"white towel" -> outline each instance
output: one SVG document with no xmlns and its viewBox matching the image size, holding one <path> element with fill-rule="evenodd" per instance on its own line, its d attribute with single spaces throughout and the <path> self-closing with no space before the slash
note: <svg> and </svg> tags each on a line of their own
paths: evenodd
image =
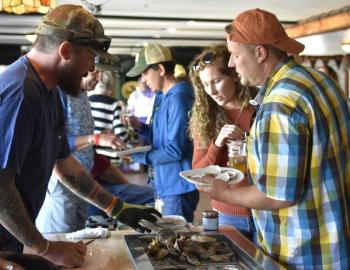
<svg viewBox="0 0 350 270">
<path fill-rule="evenodd" d="M 107 238 L 111 235 L 110 231 L 106 228 L 102 228 L 98 227 L 100 228 L 86 228 L 75 232 L 69 233 L 66 234 L 66 238 L 69 239 L 77 239 L 96 238 Z"/>
</svg>

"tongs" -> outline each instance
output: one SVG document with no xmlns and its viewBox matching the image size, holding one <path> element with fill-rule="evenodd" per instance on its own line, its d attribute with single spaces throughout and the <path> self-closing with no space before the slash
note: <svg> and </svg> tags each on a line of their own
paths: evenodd
<svg viewBox="0 0 350 270">
<path fill-rule="evenodd" d="M 149 230 L 153 233 L 158 233 L 162 228 L 149 221 L 143 219 L 139 221 L 138 224 L 144 227 Z"/>
</svg>

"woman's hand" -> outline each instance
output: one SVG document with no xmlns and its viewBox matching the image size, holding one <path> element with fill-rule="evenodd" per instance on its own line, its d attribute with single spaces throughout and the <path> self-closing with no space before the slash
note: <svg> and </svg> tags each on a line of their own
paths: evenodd
<svg viewBox="0 0 350 270">
<path fill-rule="evenodd" d="M 215 141 L 215 145 L 218 147 L 224 147 L 227 142 L 227 140 L 240 140 L 244 139 L 244 133 L 239 126 L 235 125 L 229 125 L 227 124 L 222 127 L 218 136 Z"/>
</svg>

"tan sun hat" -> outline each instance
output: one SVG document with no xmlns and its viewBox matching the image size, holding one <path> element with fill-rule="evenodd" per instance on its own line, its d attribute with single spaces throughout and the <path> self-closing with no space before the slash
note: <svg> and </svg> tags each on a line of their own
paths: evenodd
<svg viewBox="0 0 350 270">
<path fill-rule="evenodd" d="M 107 52 L 110 45 L 111 39 L 110 37 L 104 35 L 104 29 L 101 23 L 97 19 L 96 17 L 82 7 L 77 5 L 60 5 L 48 12 L 41 20 L 35 33 L 37 35 L 56 36 L 64 38 L 71 42 L 89 47 L 98 53 L 102 52 L 103 53 Z"/>
<path fill-rule="evenodd" d="M 258 45 L 269 44 L 281 50 L 291 54 L 298 54 L 303 51 L 305 46 L 287 35 L 283 27 L 275 15 L 267 11 L 259 9 L 252 9 L 241 13 L 225 28 L 226 33 L 229 34 L 229 40 L 236 42 L 246 44 Z"/>
<path fill-rule="evenodd" d="M 173 59 L 170 49 L 161 45 L 153 44 L 151 44 L 141 49 L 139 53 L 136 55 L 134 67 L 127 73 L 127 76 L 131 77 L 135 77 L 140 75 L 140 74 L 146 70 L 149 65 L 165 62 L 172 61 Z"/>
<path fill-rule="evenodd" d="M 179 64 L 176 64 L 174 68 L 174 74 L 175 78 L 182 79 L 180 78 L 184 78 L 188 75 L 187 74 L 186 70 L 183 65 Z"/>
</svg>

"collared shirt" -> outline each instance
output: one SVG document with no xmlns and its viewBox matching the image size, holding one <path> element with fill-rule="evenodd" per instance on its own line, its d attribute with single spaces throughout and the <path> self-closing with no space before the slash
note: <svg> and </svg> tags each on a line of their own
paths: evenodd
<svg viewBox="0 0 350 270">
<path fill-rule="evenodd" d="M 261 192 L 265 193 L 267 197 L 277 200 L 294 202 L 293 206 L 270 211 L 253 210 L 258 232 L 258 237 L 263 250 L 290 268 L 303 269 L 349 269 L 349 251 L 350 247 L 349 234 L 350 154 L 350 116 L 344 94 L 329 77 L 313 69 L 300 66 L 290 57 L 278 65 L 259 92 L 257 99 L 261 103 L 251 130 L 248 145 L 248 172 L 251 180 Z"/>
</svg>

